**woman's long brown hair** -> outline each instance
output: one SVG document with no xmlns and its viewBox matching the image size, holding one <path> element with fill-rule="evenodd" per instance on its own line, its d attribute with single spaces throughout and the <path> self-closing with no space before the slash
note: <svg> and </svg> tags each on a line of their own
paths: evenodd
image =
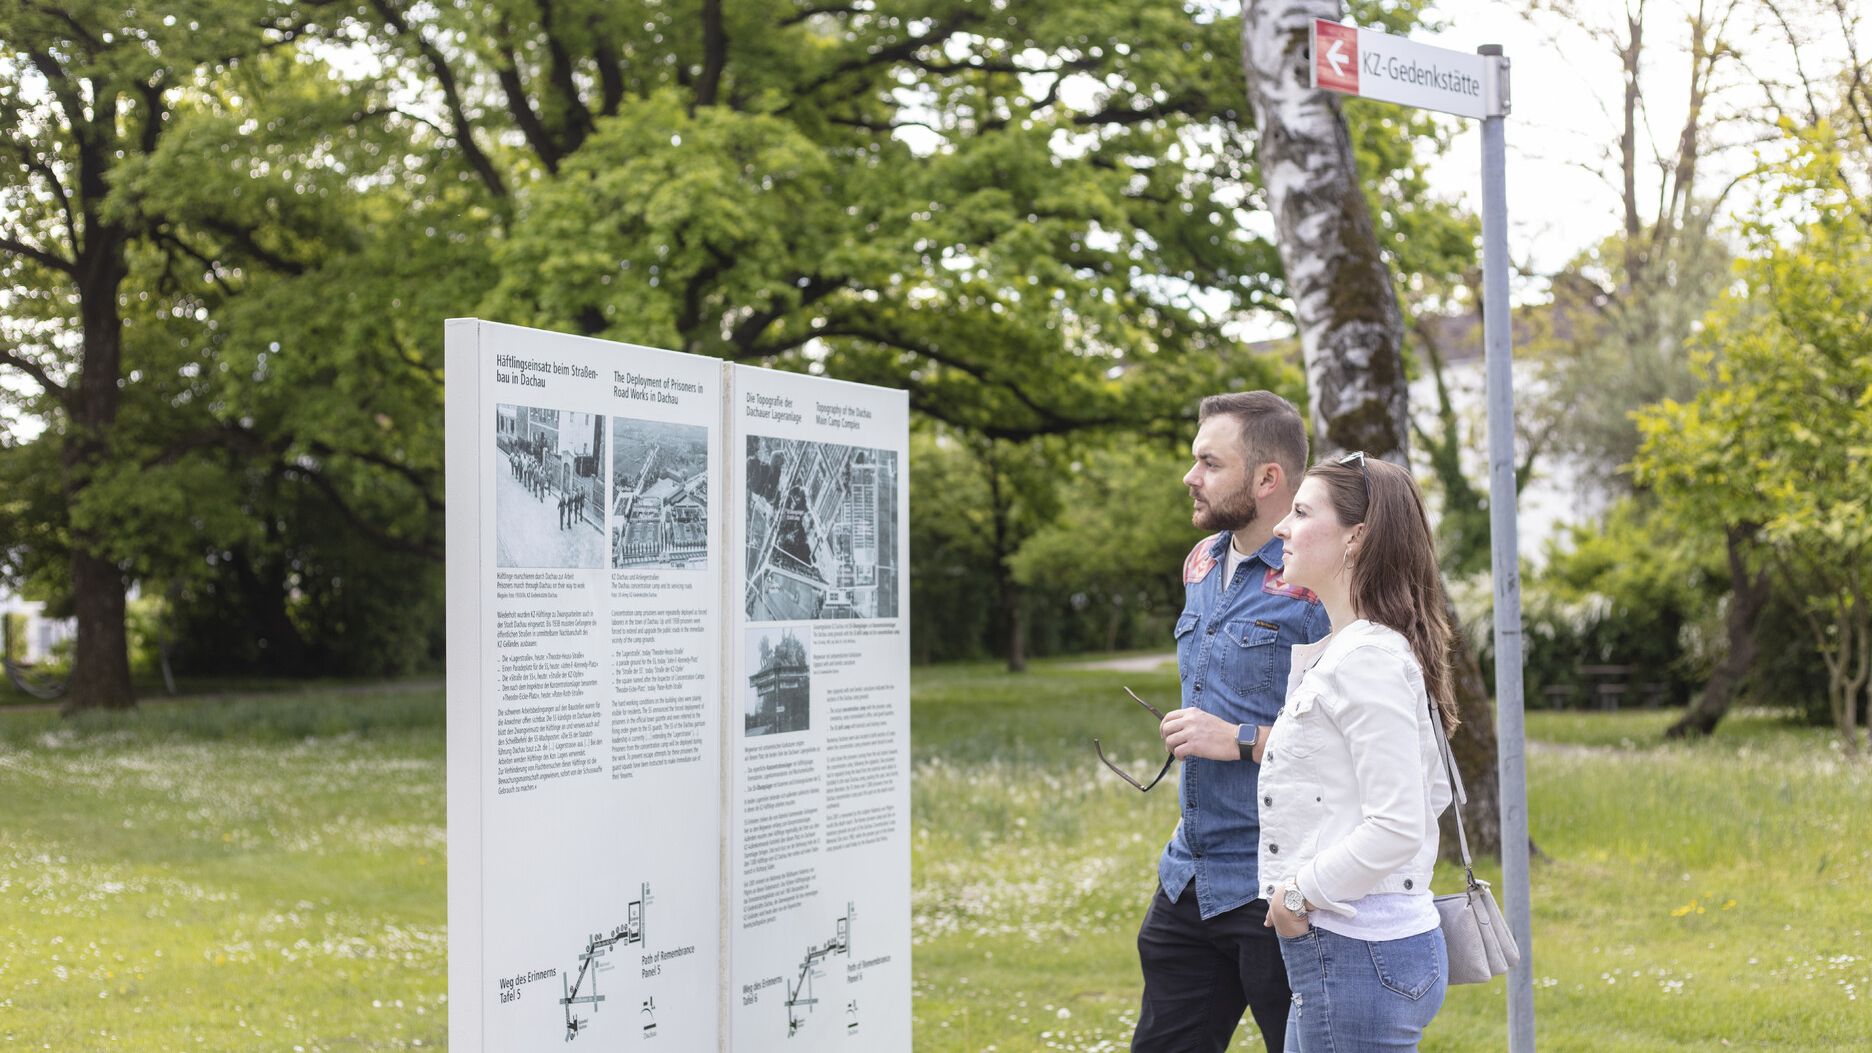
<svg viewBox="0 0 1872 1053">
<path fill-rule="evenodd" d="M 1453 636 L 1447 613 L 1448 607 L 1423 498 L 1411 474 L 1403 468 L 1375 458 L 1366 458 L 1364 473 L 1357 464 L 1320 463 L 1306 473 L 1326 484 L 1329 502 L 1342 525 L 1364 523 L 1366 528 L 1353 563 L 1350 595 L 1357 615 L 1400 632 L 1408 641 L 1421 668 L 1427 692 L 1444 719 L 1446 731 L 1454 731 L 1459 723 L 1458 707 L 1453 696 L 1449 657 Z M 1368 477 L 1370 498 L 1365 498 Z"/>
</svg>

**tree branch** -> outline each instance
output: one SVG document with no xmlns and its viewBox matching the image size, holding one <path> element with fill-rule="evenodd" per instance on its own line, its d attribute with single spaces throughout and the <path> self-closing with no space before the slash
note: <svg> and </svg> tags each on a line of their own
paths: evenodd
<svg viewBox="0 0 1872 1053">
<path fill-rule="evenodd" d="M 51 55 L 41 51 L 29 51 L 28 56 L 35 68 L 48 81 L 48 86 L 63 112 L 74 137 L 82 145 L 85 139 L 86 116 L 83 103 L 60 63 Z"/>
<path fill-rule="evenodd" d="M 687 337 L 700 321 L 701 305 L 706 286 L 733 265 L 733 259 L 713 246 L 708 246 L 711 258 L 687 282 L 684 290 L 682 308 L 676 320 L 677 331 Z"/>
<path fill-rule="evenodd" d="M 292 276 L 302 275 L 309 269 L 306 263 L 283 256 L 258 244 L 254 229 L 240 227 L 219 218 L 210 217 L 198 220 L 201 226 L 228 239 L 236 248 L 277 271 Z"/>
<path fill-rule="evenodd" d="M 232 294 L 236 291 L 223 280 L 218 272 L 217 261 L 189 245 L 174 231 L 159 226 L 151 232 L 158 244 L 168 244 L 201 264 L 210 282 L 227 293 Z"/>
<path fill-rule="evenodd" d="M 715 105 L 726 64 L 729 42 L 726 34 L 721 0 L 702 0 L 702 36 L 704 60 L 700 79 L 695 88 L 695 102 L 697 107 L 706 107 Z"/>
<path fill-rule="evenodd" d="M 13 144 L 18 152 L 22 162 L 28 169 L 39 173 L 45 177 L 60 205 L 71 247 L 75 253 L 79 243 L 76 216 L 68 193 L 54 168 L 42 159 L 25 143 L 15 140 Z"/>
<path fill-rule="evenodd" d="M 936 25 L 924 34 L 905 38 L 891 45 L 877 48 L 864 55 L 841 62 L 795 89 L 790 99 L 778 112 L 784 113 L 795 103 L 849 74 L 897 62 L 912 57 L 923 48 L 943 43 L 985 16 L 977 11 L 970 10 L 958 13 L 952 22 Z"/>
<path fill-rule="evenodd" d="M 159 72 L 151 81 L 138 84 L 136 89 L 145 107 L 144 121 L 139 136 L 139 148 L 145 156 L 153 155 L 165 127 L 163 116 L 168 110 L 162 99 L 165 75 Z"/>
<path fill-rule="evenodd" d="M 590 112 L 578 90 L 574 77 L 574 64 L 567 49 L 555 31 L 552 0 L 537 0 L 540 13 L 540 25 L 548 56 L 548 81 L 561 100 L 564 117 L 562 156 L 574 153 L 594 127 Z"/>
<path fill-rule="evenodd" d="M 598 42 L 594 50 L 594 57 L 598 69 L 601 94 L 601 115 L 614 116 L 619 112 L 625 93 L 625 87 L 622 75 L 622 60 L 613 41 L 601 33 L 594 18 L 591 31 Z"/>
<path fill-rule="evenodd" d="M 94 52 L 106 50 L 106 44 L 92 33 L 90 29 L 77 20 L 71 13 L 61 7 L 48 4 L 30 3 L 25 6 L 44 14 L 49 15 L 66 24 L 78 40 Z"/>
<path fill-rule="evenodd" d="M 394 106 L 376 106 L 358 110 L 346 122 L 352 126 L 360 125 L 369 120 L 380 117 L 399 116 L 427 127 L 441 136 L 452 138 L 454 134 L 422 115 Z"/>
<path fill-rule="evenodd" d="M 1077 116 L 1074 122 L 1082 126 L 1129 125 L 1180 114 L 1186 115 L 1193 114 L 1207 108 L 1208 98 L 1195 94 L 1187 93 L 1180 96 L 1140 108 L 1112 106 L 1094 113 Z"/>
<path fill-rule="evenodd" d="M 444 509 L 444 502 L 436 493 L 435 479 L 432 474 L 379 454 L 341 448 L 320 442 L 311 442 L 306 448 L 323 459 L 349 458 L 386 471 L 403 479 L 415 489 L 424 505 L 433 511 L 440 512 Z"/>
<path fill-rule="evenodd" d="M 432 539 L 409 540 L 389 535 L 354 510 L 339 493 L 334 485 L 320 473 L 300 465 L 288 463 L 279 466 L 280 474 L 297 477 L 309 483 L 326 497 L 342 518 L 361 534 L 385 549 L 416 555 L 439 563 L 443 558 L 443 553 Z"/>
<path fill-rule="evenodd" d="M 0 347 L 0 365 L 9 365 L 30 377 L 49 395 L 62 405 L 69 405 L 70 392 L 66 387 L 53 379 L 43 366 L 20 355 L 14 349 Z"/>
<path fill-rule="evenodd" d="M 766 310 L 752 315 L 736 327 L 729 342 L 742 353 L 732 357 L 741 361 L 743 353 L 751 357 L 764 357 L 790 348 L 755 353 L 760 335 L 770 326 L 786 314 L 812 304 L 848 284 L 846 278 L 830 278 L 814 275 L 806 278 L 806 284 L 799 287 L 801 291 L 798 303 L 783 307 L 777 303 Z"/>
<path fill-rule="evenodd" d="M 496 66 L 496 75 L 507 101 L 508 109 L 531 149 L 550 173 L 556 174 L 562 154 L 532 106 L 518 68 L 518 59 L 511 45 L 507 43 L 508 33 L 503 24 L 499 61 Z"/>
<path fill-rule="evenodd" d="M 960 420 L 945 402 L 932 399 L 918 387 L 911 388 L 912 406 L 930 416 L 992 438 L 1019 440 L 1037 436 L 1065 434 L 1123 423 L 1116 415 L 1097 418 L 1068 418 L 1043 405 L 1016 385 L 992 378 L 987 368 L 961 359 L 932 347 L 886 331 L 852 323 L 825 326 L 812 335 L 819 338 L 846 337 L 864 340 L 913 354 L 961 372 L 985 387 L 1007 393 L 1036 416 L 1042 422 L 1036 427 L 1007 427 Z"/>
<path fill-rule="evenodd" d="M 454 137 L 471 167 L 490 192 L 497 198 L 505 198 L 508 193 L 503 181 L 491 161 L 474 140 L 472 124 L 467 116 L 455 75 L 443 53 L 419 31 L 413 31 L 401 12 L 388 0 L 370 0 L 372 7 L 396 33 L 410 37 L 420 53 L 429 64 L 440 88 L 454 127 Z"/>
<path fill-rule="evenodd" d="M 56 270 L 75 277 L 77 273 L 77 267 L 75 263 L 48 251 L 10 237 L 0 236 L 0 249 L 32 260 L 47 268 Z"/>
</svg>

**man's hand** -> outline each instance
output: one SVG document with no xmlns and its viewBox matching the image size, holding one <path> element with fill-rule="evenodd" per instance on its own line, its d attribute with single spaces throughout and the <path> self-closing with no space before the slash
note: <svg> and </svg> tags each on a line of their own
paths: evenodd
<svg viewBox="0 0 1872 1053">
<path fill-rule="evenodd" d="M 1239 760 L 1240 752 L 1236 737 L 1238 726 L 1200 709 L 1184 708 L 1168 712 L 1160 726 L 1160 735 L 1171 752 L 1180 759 L 1199 757 L 1221 761 Z"/>
</svg>

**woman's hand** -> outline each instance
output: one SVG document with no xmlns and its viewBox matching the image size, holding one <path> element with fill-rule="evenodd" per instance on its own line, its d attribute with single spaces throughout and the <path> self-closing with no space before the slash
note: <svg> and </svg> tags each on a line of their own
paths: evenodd
<svg viewBox="0 0 1872 1053">
<path fill-rule="evenodd" d="M 1268 901 L 1268 908 L 1264 925 L 1274 928 L 1278 935 L 1288 938 L 1295 938 L 1305 935 L 1311 928 L 1310 921 L 1287 910 L 1278 893 Z M 1312 906 L 1308 904 L 1309 911 Z"/>
</svg>

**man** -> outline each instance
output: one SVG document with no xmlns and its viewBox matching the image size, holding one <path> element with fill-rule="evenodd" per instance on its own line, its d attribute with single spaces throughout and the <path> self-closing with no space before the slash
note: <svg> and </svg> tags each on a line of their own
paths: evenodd
<svg viewBox="0 0 1872 1053">
<path fill-rule="evenodd" d="M 1192 496 L 1194 526 L 1216 533 L 1193 548 L 1183 565 L 1187 602 L 1175 628 L 1182 699 L 1163 721 L 1159 733 L 1181 763 L 1179 822 L 1159 861 L 1159 885 L 1137 938 L 1145 988 L 1132 1047 L 1134 1053 L 1185 1053 L 1226 1050 L 1245 1008 L 1250 1009 L 1270 1053 L 1281 1053 L 1291 995 L 1276 934 L 1263 925 L 1268 903 L 1255 887 L 1259 835 L 1257 781 L 1262 745 L 1283 701 L 1292 645 L 1315 641 L 1328 633 L 1328 616 L 1314 596 L 1281 580 L 1281 546 L 1272 529 L 1287 513 L 1308 459 L 1304 422 L 1292 404 L 1268 391 L 1214 395 L 1201 402 L 1193 465 L 1183 481 Z"/>
</svg>

